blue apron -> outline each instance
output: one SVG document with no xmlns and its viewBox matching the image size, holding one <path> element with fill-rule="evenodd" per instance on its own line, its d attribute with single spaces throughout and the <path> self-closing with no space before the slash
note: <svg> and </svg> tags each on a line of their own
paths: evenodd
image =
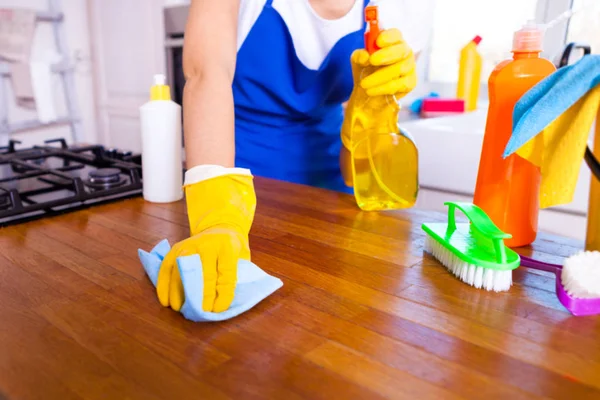
<svg viewBox="0 0 600 400">
<path fill-rule="evenodd" d="M 353 87 L 350 58 L 353 51 L 364 46 L 364 22 L 361 30 L 350 33 L 338 41 L 316 71 L 304 66 L 296 54 L 291 35 L 283 19 L 272 6 L 273 0 L 267 0 L 261 13 L 238 52 L 233 87 L 235 108 L 236 166 L 250 169 L 254 175 L 347 192 L 353 191 L 344 185 L 339 166 L 339 155 L 341 148 L 340 130 L 343 122 L 343 110 L 341 104 L 349 98 Z"/>
</svg>

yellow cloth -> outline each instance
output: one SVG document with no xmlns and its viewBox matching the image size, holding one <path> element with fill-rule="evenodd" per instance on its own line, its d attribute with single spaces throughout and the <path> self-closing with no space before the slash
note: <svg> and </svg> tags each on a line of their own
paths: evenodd
<svg viewBox="0 0 600 400">
<path fill-rule="evenodd" d="M 545 208 L 570 203 L 573 198 L 588 138 L 600 104 L 600 85 L 598 85 L 557 118 L 540 134 L 531 139 L 516 152 L 519 155 L 541 168 L 540 207 Z"/>
</svg>

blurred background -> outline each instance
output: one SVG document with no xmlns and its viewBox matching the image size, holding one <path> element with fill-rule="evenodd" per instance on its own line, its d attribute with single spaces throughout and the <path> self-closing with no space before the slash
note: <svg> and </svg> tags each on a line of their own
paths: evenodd
<svg viewBox="0 0 600 400">
<path fill-rule="evenodd" d="M 38 10 L 47 21 L 38 23 L 33 41 L 32 59 L 59 65 L 64 62 L 73 72 L 74 101 L 81 134 L 77 139 L 72 137 L 70 126 L 56 121 L 16 132 L 12 127 L 20 126 L 35 118 L 35 112 L 20 108 L 13 101 L 12 87 L 4 75 L 0 87 L 0 118 L 3 112 L 9 116 L 0 120 L 0 141 L 6 142 L 9 137 L 17 138 L 25 144 L 37 144 L 44 140 L 59 137 L 140 152 L 139 106 L 147 101 L 153 75 L 163 72 L 172 88 L 174 100 L 180 102 L 183 83 L 181 64 L 183 36 L 189 1 L 179 0 L 0 0 L 0 9 L 27 8 Z M 419 84 L 416 90 L 404 100 L 405 106 L 417 98 L 434 91 L 443 96 L 453 96 L 456 90 L 459 50 L 477 34 L 483 37 L 480 47 L 484 60 L 480 105 L 478 110 L 460 118 L 422 119 L 407 116 L 403 124 L 415 137 L 420 150 L 420 177 L 422 188 L 417 207 L 443 210 L 443 200 L 471 199 L 485 122 L 487 95 L 486 83 L 490 73 L 498 63 L 509 57 L 513 33 L 527 21 L 547 22 L 569 9 L 596 4 L 599 0 L 438 0 L 432 12 L 433 23 L 429 47 L 419 60 Z M 567 43 L 575 41 L 590 44 L 594 53 L 600 53 L 600 7 L 590 8 L 555 26 L 546 33 L 543 56 L 555 61 Z M 590 175 L 583 166 L 575 201 L 571 205 L 542 212 L 540 229 L 580 238 L 585 236 L 585 218 Z M 52 94 L 55 99 L 57 116 L 69 111 L 59 75 L 52 77 Z M 56 46 L 55 29 L 61 29 L 66 45 L 63 55 Z M 59 23 L 51 18 L 63 12 Z"/>
</svg>

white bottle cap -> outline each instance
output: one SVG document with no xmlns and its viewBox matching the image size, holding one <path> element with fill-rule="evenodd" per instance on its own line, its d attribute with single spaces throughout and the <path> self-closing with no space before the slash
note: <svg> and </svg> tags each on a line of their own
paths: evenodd
<svg viewBox="0 0 600 400">
<path fill-rule="evenodd" d="M 165 75 L 161 74 L 158 74 L 154 75 L 154 84 L 158 86 L 160 86 L 165 85 L 166 81 L 166 79 Z"/>
<path fill-rule="evenodd" d="M 533 21 L 529 21 L 519 30 L 514 33 L 513 46 L 513 52 L 538 52 L 542 51 L 543 40 L 544 36 L 544 30 L 537 24 Z"/>
</svg>

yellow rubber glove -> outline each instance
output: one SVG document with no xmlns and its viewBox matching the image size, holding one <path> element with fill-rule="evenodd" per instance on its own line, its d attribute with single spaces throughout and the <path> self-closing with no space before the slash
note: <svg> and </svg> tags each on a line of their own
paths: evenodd
<svg viewBox="0 0 600 400">
<path fill-rule="evenodd" d="M 252 175 L 230 174 L 215 177 L 185 186 L 185 190 L 190 230 L 190 237 L 174 245 L 161 264 L 157 284 L 157 293 L 160 303 L 179 312 L 184 302 L 184 292 L 176 260 L 180 256 L 199 254 L 202 262 L 204 283 L 203 310 L 209 312 L 221 312 L 227 310 L 232 302 L 237 281 L 237 263 L 240 258 L 250 260 L 250 253 L 248 237 L 255 213 L 256 201 Z"/>
<path fill-rule="evenodd" d="M 355 51 L 352 58 L 359 66 L 364 67 L 368 65 L 375 67 L 367 76 L 359 76 L 361 88 L 365 90 L 368 96 L 392 95 L 399 99 L 412 91 L 415 87 L 417 82 L 416 65 L 414 54 L 411 48 L 404 40 L 401 33 L 398 29 L 389 29 L 381 32 L 378 37 L 376 43 L 380 49 L 369 56 L 365 49 L 360 49 Z M 365 66 L 365 61 L 369 62 Z"/>
<path fill-rule="evenodd" d="M 414 89 L 417 83 L 416 64 L 413 51 L 403 39 L 402 35 L 398 29 L 390 29 L 381 31 L 377 39 L 378 50 L 371 55 L 364 49 L 355 50 L 351 56 L 351 60 L 354 88 L 346 109 L 346 113 L 342 127 L 341 136 L 343 145 L 340 155 L 340 164 L 342 175 L 347 186 L 353 187 L 350 149 L 352 145 L 362 139 L 368 130 L 377 127 L 387 127 L 391 133 L 397 130 L 397 115 L 399 107 L 396 101 L 403 97 Z M 364 167 L 369 168 L 366 154 L 355 154 L 355 158 L 365 158 Z M 391 102 L 389 96 L 393 96 L 397 100 Z M 353 131 L 356 137 L 350 137 Z"/>
</svg>

